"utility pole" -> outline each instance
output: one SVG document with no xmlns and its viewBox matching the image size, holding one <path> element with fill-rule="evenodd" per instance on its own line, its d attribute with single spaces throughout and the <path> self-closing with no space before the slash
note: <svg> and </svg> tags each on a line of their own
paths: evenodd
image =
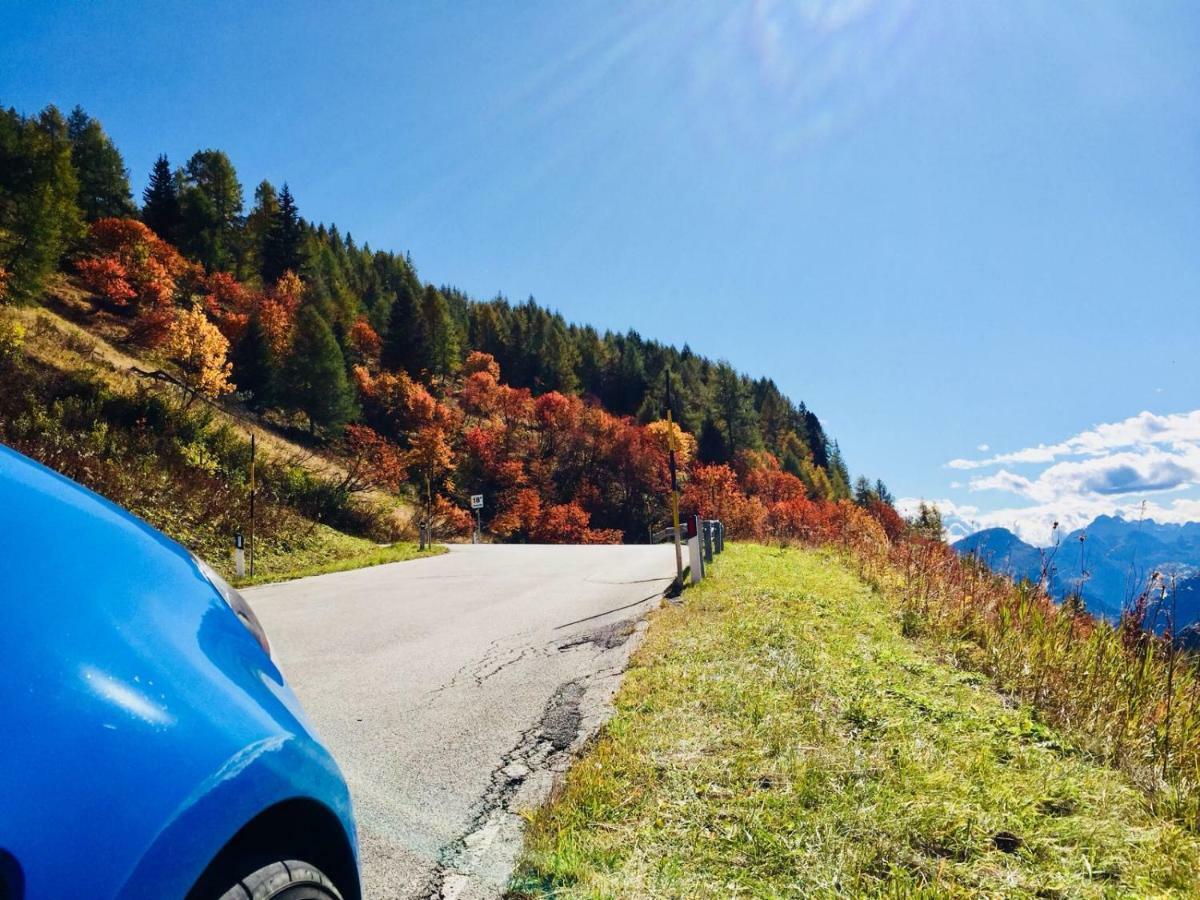
<svg viewBox="0 0 1200 900">
<path fill-rule="evenodd" d="M 669 368 L 665 371 L 666 385 L 666 397 L 668 432 L 669 465 L 671 482 L 671 503 L 673 522 L 673 535 L 677 570 L 676 585 L 681 589 L 683 585 L 683 578 L 682 553 L 680 537 L 679 502 L 676 457 L 676 443 L 672 409 L 671 378 Z"/>
</svg>

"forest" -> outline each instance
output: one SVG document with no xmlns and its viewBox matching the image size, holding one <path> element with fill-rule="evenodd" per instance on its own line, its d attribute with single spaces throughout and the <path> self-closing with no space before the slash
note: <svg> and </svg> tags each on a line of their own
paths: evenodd
<svg viewBox="0 0 1200 900">
<path fill-rule="evenodd" d="M 669 453 L 673 448 L 684 471 L 684 510 L 725 517 L 740 535 L 803 534 L 824 528 L 844 500 L 875 511 L 890 528 L 899 528 L 886 485 L 861 478 L 853 485 L 840 449 L 807 406 L 787 398 L 770 378 L 751 378 L 727 364 L 629 332 L 617 334 L 570 322 L 533 300 L 475 299 L 455 287 L 423 282 L 410 256 L 374 248 L 337 227 L 306 221 L 290 188 L 263 181 L 248 195 L 228 154 L 216 149 L 200 149 L 179 166 L 160 154 L 138 205 L 122 155 L 97 120 L 77 106 L 67 117 L 51 105 L 36 115 L 0 111 L 0 303 L 36 305 L 51 277 L 66 276 L 89 295 L 94 317 L 119 327 L 123 342 L 161 364 L 151 375 L 178 386 L 185 408 L 196 402 L 231 405 L 351 461 L 356 474 L 376 487 L 410 498 L 445 536 L 470 528 L 467 494 L 486 493 L 485 531 L 510 540 L 638 541 L 666 522 Z M 670 425 L 666 422 L 667 378 L 674 382 Z"/>
</svg>

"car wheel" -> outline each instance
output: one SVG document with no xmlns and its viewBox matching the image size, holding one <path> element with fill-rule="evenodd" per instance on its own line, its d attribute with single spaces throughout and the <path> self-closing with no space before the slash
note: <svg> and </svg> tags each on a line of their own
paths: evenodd
<svg viewBox="0 0 1200 900">
<path fill-rule="evenodd" d="M 237 884 L 221 895 L 220 900 L 342 900 L 342 896 L 328 878 L 313 865 L 297 860 L 286 860 L 267 865 L 246 876 Z"/>
</svg>

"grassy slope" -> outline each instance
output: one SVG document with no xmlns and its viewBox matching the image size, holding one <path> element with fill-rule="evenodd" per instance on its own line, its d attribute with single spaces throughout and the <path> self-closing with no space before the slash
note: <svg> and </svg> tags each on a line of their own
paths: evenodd
<svg viewBox="0 0 1200 900">
<path fill-rule="evenodd" d="M 686 593 L 684 606 L 660 610 L 617 698 L 617 712 L 588 753 L 573 768 L 556 800 L 532 816 L 524 859 L 513 884 L 516 895 L 568 897 L 788 897 L 832 895 L 1049 897 L 1190 895 L 1199 893 L 1200 839 L 1149 812 L 1145 796 L 1117 774 L 1076 752 L 1024 708 L 1014 708 L 975 676 L 935 661 L 930 651 L 902 638 L 894 612 L 830 553 L 732 546 L 703 585 Z"/>
<path fill-rule="evenodd" d="M 116 393 L 131 394 L 147 384 L 129 371 L 132 365 L 151 370 L 155 363 L 131 354 L 135 348 L 121 349 L 114 341 L 117 330 L 98 318 L 88 329 L 61 314 L 71 312 L 73 319 L 85 319 L 86 299 L 65 279 L 56 279 L 48 298 L 60 311 L 43 306 L 9 309 L 3 312 L 26 329 L 23 351 L 31 364 L 39 369 L 83 373 Z M 306 522 L 301 539 L 260 544 L 255 577 L 237 581 L 239 585 L 262 583 L 410 559 L 420 556 L 415 543 L 401 542 L 383 547 L 372 541 L 344 533 L 320 523 Z M 255 432 L 262 459 L 289 460 L 334 480 L 345 473 L 338 461 L 295 444 L 270 429 L 216 410 L 215 422 L 233 424 L 243 433 Z M 224 575 L 234 581 L 232 557 L 221 548 L 208 547 L 184 516 L 171 516 L 162 511 L 153 524 L 203 555 Z M 411 510 L 397 498 L 369 493 L 371 501 L 390 504 L 398 521 L 411 519 Z M 444 552 L 444 548 L 435 547 L 430 554 Z"/>
</svg>

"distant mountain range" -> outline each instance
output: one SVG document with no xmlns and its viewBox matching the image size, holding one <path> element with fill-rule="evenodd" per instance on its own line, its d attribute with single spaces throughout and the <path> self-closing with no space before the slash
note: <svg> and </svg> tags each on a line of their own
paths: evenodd
<svg viewBox="0 0 1200 900">
<path fill-rule="evenodd" d="M 997 571 L 1037 581 L 1046 573 L 1052 595 L 1059 600 L 1078 589 L 1089 611 L 1116 621 L 1127 604 L 1137 597 L 1155 571 L 1177 577 L 1175 601 L 1176 633 L 1200 620 L 1200 523 L 1160 524 L 1150 520 L 1129 521 L 1119 517 L 1100 516 L 1085 528 L 1064 535 L 1055 547 L 1039 548 L 1025 542 L 1006 528 L 990 528 L 970 535 L 951 544 L 960 555 L 976 555 Z M 1163 612 L 1155 625 L 1159 631 L 1166 625 Z"/>
</svg>

